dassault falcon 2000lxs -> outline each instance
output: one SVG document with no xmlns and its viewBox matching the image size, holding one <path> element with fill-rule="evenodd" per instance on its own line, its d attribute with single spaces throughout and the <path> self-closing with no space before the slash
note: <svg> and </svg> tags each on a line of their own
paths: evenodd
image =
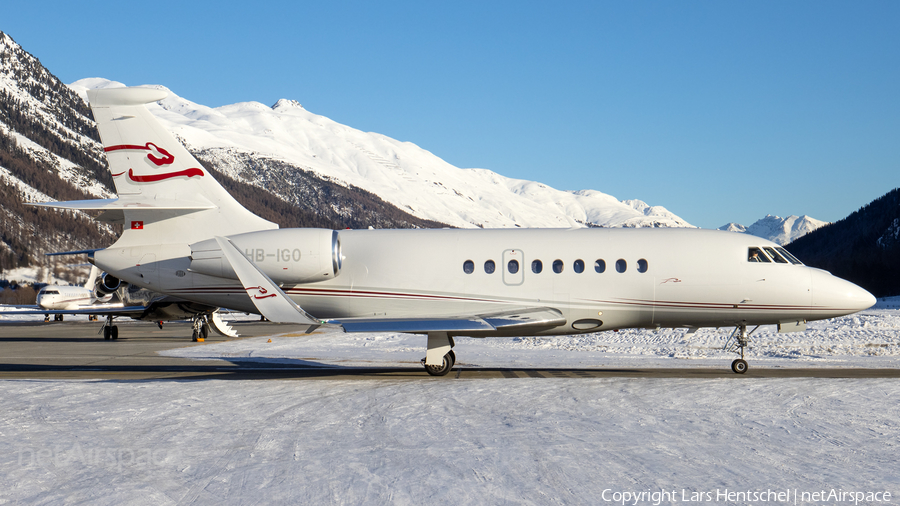
<svg viewBox="0 0 900 506">
<path fill-rule="evenodd" d="M 281 229 L 239 205 L 171 134 L 157 122 L 145 105 L 165 98 L 167 92 L 152 88 L 119 88 L 87 91 L 116 186 L 118 199 L 41 204 L 51 207 L 102 211 L 98 219 L 121 220 L 126 228 L 116 243 L 89 255 L 93 264 L 122 280 L 147 289 L 204 304 L 258 313 L 272 321 L 308 325 L 308 333 L 322 325 L 337 325 L 347 332 L 403 332 L 427 335 L 425 368 L 431 375 L 444 375 L 455 365 L 454 336 L 478 337 L 574 334 L 628 328 L 688 327 L 735 327 L 731 342 L 741 357 L 731 364 L 737 374 L 747 371 L 744 349 L 748 342 L 748 327 L 774 323 L 783 331 L 804 330 L 807 321 L 846 315 L 870 307 L 876 301 L 870 293 L 825 271 L 807 267 L 778 245 L 753 236 L 710 230 L 684 229 L 325 230 L 319 229 Z"/>
</svg>

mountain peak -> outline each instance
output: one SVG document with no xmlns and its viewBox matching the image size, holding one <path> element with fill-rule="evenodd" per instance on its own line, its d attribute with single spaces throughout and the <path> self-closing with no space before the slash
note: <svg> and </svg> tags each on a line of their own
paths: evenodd
<svg viewBox="0 0 900 506">
<path fill-rule="evenodd" d="M 273 110 L 298 109 L 303 109 L 303 107 L 298 101 L 289 99 L 280 99 L 270 108 Z"/>
<path fill-rule="evenodd" d="M 743 233 L 767 239 L 782 245 L 787 244 L 827 224 L 826 222 L 812 218 L 806 215 L 800 216 L 793 215 L 783 218 L 776 215 L 769 214 L 748 227 L 735 223 L 730 223 L 718 228 L 722 230 Z"/>
</svg>

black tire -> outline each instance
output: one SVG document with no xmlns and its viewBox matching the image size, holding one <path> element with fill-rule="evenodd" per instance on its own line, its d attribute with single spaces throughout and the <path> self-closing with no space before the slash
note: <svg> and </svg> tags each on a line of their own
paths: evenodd
<svg viewBox="0 0 900 506">
<path fill-rule="evenodd" d="M 442 363 L 440 366 L 431 366 L 426 364 L 425 367 L 427 373 L 432 376 L 443 376 L 448 374 L 452 369 L 455 363 L 455 353 L 451 350 L 446 354 L 444 355 Z"/>
<path fill-rule="evenodd" d="M 105 340 L 110 340 L 111 338 L 111 327 L 107 326 L 104 326 L 103 331 L 103 335 Z"/>
<path fill-rule="evenodd" d="M 111 329 L 111 339 L 113 340 L 117 340 L 118 338 L 118 330 L 117 326 L 112 326 Z"/>
<path fill-rule="evenodd" d="M 199 332 L 195 329 L 192 334 L 192 342 L 198 342 L 199 336 Z"/>
<path fill-rule="evenodd" d="M 746 361 L 742 359 L 735 359 L 732 364 L 731 367 L 734 373 L 738 374 L 742 374 L 746 373 L 748 369 L 748 365 Z"/>
<path fill-rule="evenodd" d="M 209 330 L 209 325 L 204 323 L 201 327 L 200 332 L 200 337 L 204 340 L 208 338 Z"/>
</svg>

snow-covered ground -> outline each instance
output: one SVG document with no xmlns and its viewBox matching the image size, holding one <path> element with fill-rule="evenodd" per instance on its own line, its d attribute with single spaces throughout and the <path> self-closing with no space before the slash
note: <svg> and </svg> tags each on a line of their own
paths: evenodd
<svg viewBox="0 0 900 506">
<path fill-rule="evenodd" d="M 764 379 L 731 375 L 715 379 L 583 378 L 454 379 L 453 375 L 443 378 L 326 380 L 80 381 L 14 380 L 0 383 L 0 504 L 561 504 L 886 504 L 900 499 L 900 479 L 896 456 L 900 446 L 900 383 L 895 379 Z M 573 338 L 458 339 L 457 352 L 462 367 L 727 367 L 733 355 L 720 351 L 727 333 L 703 330 L 688 336 L 681 331 L 600 333 Z M 900 367 L 900 299 L 894 297 L 856 315 L 813 324 L 807 333 L 776 334 L 765 328 L 756 333 L 750 367 Z M 332 368 L 356 364 L 395 366 L 417 361 L 423 354 L 423 338 L 392 335 L 286 334 L 180 348 L 166 353 L 183 357 L 315 362 Z"/>
<path fill-rule="evenodd" d="M 635 329 L 568 336 L 475 339 L 456 338 L 457 366 L 468 368 L 514 367 L 529 368 L 692 367 L 728 367 L 736 355 L 723 349 L 733 328 L 702 329 L 690 335 L 686 329 L 663 329 L 656 331 Z M 900 297 L 879 301 L 875 308 L 853 315 L 824 321 L 810 322 L 808 331 L 780 334 L 774 326 L 763 326 L 751 335 L 751 348 L 748 358 L 752 367 L 900 367 L 900 312 L 895 309 L 876 309 L 882 305 L 900 305 Z M 234 361 L 294 362 L 298 360 L 326 367 L 388 367 L 418 364 L 424 353 L 424 337 L 406 334 L 380 333 L 345 334 L 333 329 L 309 334 L 285 333 L 164 351 L 164 355 L 198 359 L 226 359 Z"/>
</svg>

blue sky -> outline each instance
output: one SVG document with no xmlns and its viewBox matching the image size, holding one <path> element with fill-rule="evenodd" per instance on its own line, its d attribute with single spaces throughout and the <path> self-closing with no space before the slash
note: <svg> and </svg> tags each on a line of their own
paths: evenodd
<svg viewBox="0 0 900 506">
<path fill-rule="evenodd" d="M 597 189 L 621 199 L 638 199 L 667 208 L 695 225 L 711 228 L 733 221 L 748 225 L 767 214 L 806 214 L 821 220 L 836 221 L 900 184 L 900 1 L 725 2 L 721 1 L 663 2 L 375 2 L 371 1 L 222 3 L 163 1 L 140 5 L 130 2 L 20 2 L 4 11 L 0 27 L 66 83 L 93 76 L 134 84 L 161 84 L 191 100 L 211 107 L 251 100 L 273 105 L 279 98 L 295 99 L 313 112 L 360 129 L 415 143 L 457 166 L 488 168 L 509 177 L 541 181 L 559 189 Z"/>
</svg>

